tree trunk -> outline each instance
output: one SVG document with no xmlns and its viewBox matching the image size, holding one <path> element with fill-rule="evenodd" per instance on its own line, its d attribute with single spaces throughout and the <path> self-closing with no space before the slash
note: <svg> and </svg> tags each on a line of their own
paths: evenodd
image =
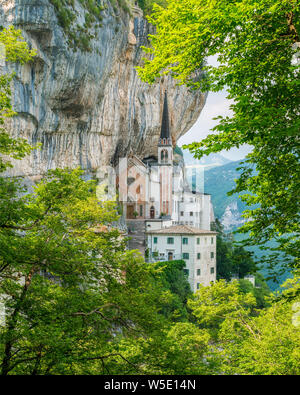
<svg viewBox="0 0 300 395">
<path fill-rule="evenodd" d="M 4 356 L 1 367 L 1 375 L 7 375 L 10 370 L 10 366 L 11 358 L 12 351 L 13 341 L 11 336 L 16 327 L 18 316 L 24 302 L 27 292 L 32 280 L 34 274 L 37 268 L 34 264 L 31 269 L 27 277 L 20 297 L 17 303 L 14 311 L 11 317 L 8 325 L 7 334 L 9 336 L 9 340 L 6 342 L 5 347 Z"/>
</svg>

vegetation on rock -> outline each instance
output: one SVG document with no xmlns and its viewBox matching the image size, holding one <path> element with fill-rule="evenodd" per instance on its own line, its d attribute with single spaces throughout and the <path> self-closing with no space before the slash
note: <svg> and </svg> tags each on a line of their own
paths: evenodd
<svg viewBox="0 0 300 395">
<path fill-rule="evenodd" d="M 75 6 L 75 0 L 50 0 L 50 1 L 54 7 L 58 20 L 59 25 L 62 27 L 68 38 L 68 42 L 71 47 L 75 49 L 79 49 L 83 51 L 91 51 L 90 41 L 95 37 L 95 29 L 100 28 L 102 19 L 102 12 L 105 8 L 101 1 L 93 0 L 78 0 L 81 4 L 86 13 L 84 15 L 85 21 L 83 26 L 76 23 L 77 19 L 76 13 L 74 8 Z"/>
<path fill-rule="evenodd" d="M 140 7 L 145 13 L 146 14 L 151 14 L 153 7 L 154 4 L 157 4 L 163 7 L 166 7 L 167 3 L 167 0 L 138 0 L 138 4 Z"/>
<path fill-rule="evenodd" d="M 54 7 L 58 20 L 59 25 L 62 27 L 65 33 L 68 38 L 68 42 L 71 48 L 75 50 L 79 49 L 85 52 L 89 52 L 92 50 L 91 45 L 91 41 L 96 38 L 96 30 L 102 27 L 102 23 L 103 17 L 102 12 L 108 8 L 108 2 L 110 3 L 115 13 L 118 14 L 120 9 L 126 13 L 131 15 L 131 6 L 134 2 L 130 0 L 79 0 L 78 1 L 82 6 L 85 11 L 84 17 L 85 19 L 83 26 L 77 23 L 77 18 L 75 10 L 75 0 L 49 0 Z M 154 3 L 163 6 L 167 5 L 165 0 L 138 0 L 138 5 L 141 7 L 145 14 L 150 14 Z"/>
</svg>

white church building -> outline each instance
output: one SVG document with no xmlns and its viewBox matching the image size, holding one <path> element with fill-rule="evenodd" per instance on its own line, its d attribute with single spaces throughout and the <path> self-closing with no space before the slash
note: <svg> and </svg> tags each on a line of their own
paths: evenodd
<svg viewBox="0 0 300 395">
<path fill-rule="evenodd" d="M 131 240 L 129 248 L 138 249 L 144 254 L 146 253 L 148 261 L 163 261 L 177 259 L 184 259 L 186 263 L 186 270 L 192 291 L 196 291 L 200 284 L 207 285 L 216 280 L 216 232 L 211 232 L 211 224 L 214 220 L 213 208 L 210 195 L 203 192 L 193 191 L 188 185 L 183 157 L 175 154 L 170 131 L 170 127 L 167 97 L 165 93 L 161 131 L 157 149 L 157 157 L 152 156 L 142 160 L 135 156 L 131 156 L 120 161 L 117 177 L 117 182 L 120 202 Z"/>
<path fill-rule="evenodd" d="M 162 261 L 183 259 L 186 264 L 186 272 L 192 291 L 196 292 L 200 285 L 208 286 L 216 280 L 216 237 L 217 233 L 209 230 L 203 230 L 193 227 L 185 225 L 176 225 L 157 230 L 152 230 L 147 232 L 147 243 L 151 260 L 155 260 Z"/>
</svg>

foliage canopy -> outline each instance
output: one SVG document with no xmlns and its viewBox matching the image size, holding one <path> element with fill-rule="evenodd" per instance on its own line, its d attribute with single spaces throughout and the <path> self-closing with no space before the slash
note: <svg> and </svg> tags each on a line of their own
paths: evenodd
<svg viewBox="0 0 300 395">
<path fill-rule="evenodd" d="M 200 142 L 196 142 L 187 146 L 194 155 L 199 158 L 203 155 L 246 144 L 252 145 L 253 150 L 247 157 L 242 167 L 242 172 L 232 193 L 245 193 L 240 198 L 256 208 L 244 211 L 247 221 L 241 231 L 251 234 L 248 243 L 263 244 L 272 238 L 277 241 L 279 250 L 286 254 L 286 261 L 292 267 L 299 267 L 299 201 L 300 179 L 299 164 L 300 96 L 299 91 L 300 5 L 298 0 L 213 0 L 170 0 L 166 9 L 158 6 L 154 7 L 155 11 L 148 19 L 156 26 L 157 34 L 150 36 L 151 47 L 144 50 L 152 56 L 146 57 L 144 67 L 137 69 L 143 80 L 152 83 L 161 75 L 170 73 L 180 83 L 185 83 L 193 89 L 216 91 L 226 88 L 228 92 L 228 98 L 233 100 L 231 107 L 233 116 L 217 117 L 219 124 L 212 130 L 215 132 Z M 207 62 L 212 57 L 217 58 L 217 65 L 211 65 Z M 269 263 L 272 270 L 276 258 L 276 252 Z"/>
<path fill-rule="evenodd" d="M 102 202 L 97 199 L 94 182 L 82 180 L 82 170 L 58 169 L 49 171 L 34 187 L 30 193 L 19 180 L 2 176 L 4 171 L 10 164 L 9 157 L 22 158 L 32 148 L 24 141 L 11 139 L 3 128 L 0 149 L 1 157 L 0 202 L 0 288 L 1 307 L 5 306 L 5 316 L 0 325 L 0 366 L 2 375 L 27 374 L 186 374 L 299 374 L 300 357 L 298 345 L 300 341 L 298 305 L 299 297 L 299 277 L 289 281 L 283 294 L 273 300 L 270 307 L 259 309 L 255 295 L 244 285 L 219 281 L 209 287 L 203 287 L 194 295 L 190 295 L 182 269 L 183 261 L 163 262 L 155 266 L 147 264 L 137 252 L 126 250 L 126 241 L 112 224 L 119 218 L 114 202 Z M 15 47 L 11 52 L 11 61 L 27 61 L 33 56 L 17 31 L 10 29 L 2 34 L 9 50 L 11 36 Z M 9 82 L 13 76 L 2 76 L 5 84 L 1 86 L 1 120 L 13 114 L 10 99 Z"/>
</svg>

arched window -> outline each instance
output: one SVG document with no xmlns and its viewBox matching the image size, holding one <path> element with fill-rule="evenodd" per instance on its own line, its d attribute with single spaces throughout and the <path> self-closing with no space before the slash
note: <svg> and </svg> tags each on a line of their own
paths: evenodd
<svg viewBox="0 0 300 395">
<path fill-rule="evenodd" d="M 162 150 L 161 153 L 161 162 L 163 163 L 167 163 L 168 161 L 168 151 L 166 150 Z"/>
</svg>

